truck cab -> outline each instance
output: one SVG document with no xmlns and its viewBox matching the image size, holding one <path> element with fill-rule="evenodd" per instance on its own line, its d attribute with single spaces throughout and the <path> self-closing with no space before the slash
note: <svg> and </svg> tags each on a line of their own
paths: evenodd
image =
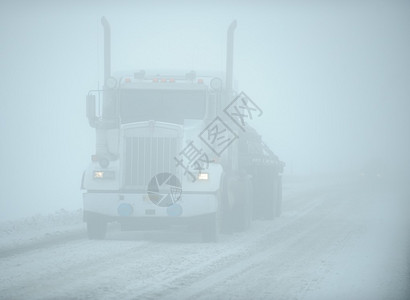
<svg viewBox="0 0 410 300">
<path fill-rule="evenodd" d="M 271 219 L 280 214 L 281 188 L 280 175 L 284 165 L 262 141 L 256 130 L 248 126 L 246 131 L 236 126 L 222 112 L 235 95 L 231 88 L 231 71 L 227 70 L 226 80 L 222 79 L 224 74 L 206 72 L 148 71 L 142 70 L 111 75 L 110 48 L 110 26 L 104 17 L 102 21 L 105 34 L 105 82 L 102 90 L 91 90 L 87 96 L 87 116 L 90 126 L 96 130 L 96 151 L 89 166 L 84 173 L 82 181 L 84 209 L 84 219 L 87 224 L 88 236 L 93 239 L 105 238 L 107 223 L 117 221 L 124 230 L 160 228 L 176 225 L 187 225 L 198 229 L 204 241 L 216 241 L 219 231 L 229 232 L 248 229 L 252 219 L 259 217 Z M 233 39 L 233 25 L 228 31 L 228 41 Z"/>
</svg>

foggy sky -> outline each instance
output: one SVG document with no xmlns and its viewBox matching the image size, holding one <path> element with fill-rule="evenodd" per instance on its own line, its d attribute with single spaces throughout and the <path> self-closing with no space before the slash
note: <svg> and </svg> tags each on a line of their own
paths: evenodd
<svg viewBox="0 0 410 300">
<path fill-rule="evenodd" d="M 326 3 L 318 1 L 307 4 L 302 1 L 288 2 L 208 2 L 194 5 L 190 2 L 140 1 L 119 2 L 109 1 L 79 3 L 23 2 L 2 1 L 0 5 L 0 98 L 1 169 L 0 220 L 41 212 L 50 212 L 60 208 L 73 209 L 82 207 L 80 187 L 81 175 L 94 151 L 95 136 L 85 117 L 85 96 L 89 90 L 101 86 L 103 69 L 103 37 L 100 19 L 104 14 L 110 22 L 112 34 L 112 71 L 145 69 L 224 70 L 226 29 L 232 20 L 237 19 L 238 25 L 235 35 L 234 73 L 239 89 L 246 92 L 264 111 L 262 118 L 252 123 L 261 133 L 265 141 L 287 165 L 285 172 L 289 174 L 309 174 L 340 171 L 357 171 L 367 160 L 380 159 L 394 170 L 409 167 L 410 89 L 410 4 L 405 1 L 375 1 Z"/>
</svg>

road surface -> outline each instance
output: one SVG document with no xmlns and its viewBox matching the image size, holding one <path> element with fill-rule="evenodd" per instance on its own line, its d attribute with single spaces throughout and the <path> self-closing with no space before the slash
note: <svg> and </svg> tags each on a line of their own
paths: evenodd
<svg viewBox="0 0 410 300">
<path fill-rule="evenodd" d="M 247 232 L 221 235 L 219 243 L 201 243 L 199 235 L 186 230 L 172 229 L 166 231 L 120 232 L 114 224 L 108 232 L 107 239 L 102 241 L 91 241 L 86 239 L 83 224 L 79 232 L 39 242 L 20 244 L 0 250 L 0 299 L 250 299 L 410 299 L 410 252 L 409 189 L 397 183 L 336 178 L 285 179 L 284 186 L 283 212 L 281 217 L 272 221 L 257 220 L 252 223 L 252 228 Z"/>
</svg>

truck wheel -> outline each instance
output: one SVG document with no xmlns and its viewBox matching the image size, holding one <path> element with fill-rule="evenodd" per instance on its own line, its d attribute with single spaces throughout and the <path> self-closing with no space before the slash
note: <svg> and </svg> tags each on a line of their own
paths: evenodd
<svg viewBox="0 0 410 300">
<path fill-rule="evenodd" d="M 202 241 L 206 243 L 215 242 L 219 241 L 218 240 L 218 229 L 217 218 L 216 214 L 212 214 L 212 215 L 206 217 L 205 221 L 202 225 Z"/>
<path fill-rule="evenodd" d="M 96 240 L 104 239 L 106 235 L 107 227 L 107 223 L 103 220 L 97 217 L 92 217 L 87 220 L 87 230 L 88 238 L 91 239 L 98 239 Z"/>
<path fill-rule="evenodd" d="M 251 223 L 253 214 L 252 209 L 252 195 L 253 193 L 251 180 L 247 176 L 243 176 L 236 182 L 235 187 L 235 202 L 232 213 L 233 214 L 234 230 L 237 231 L 244 231 L 250 228 Z"/>
<path fill-rule="evenodd" d="M 282 177 L 280 176 L 278 176 L 277 185 L 277 195 L 275 209 L 275 217 L 280 217 L 282 209 Z"/>
<path fill-rule="evenodd" d="M 220 216 L 221 232 L 226 233 L 232 233 L 234 229 L 234 223 L 233 208 L 236 194 L 235 191 L 236 186 L 233 176 L 225 175 L 222 181 L 220 195 Z"/>
<path fill-rule="evenodd" d="M 265 210 L 264 215 L 265 219 L 272 220 L 277 216 L 277 210 L 279 207 L 278 202 L 279 204 L 279 179 L 280 177 L 275 174 L 273 174 L 269 172 L 271 176 L 268 177 L 271 178 L 273 177 L 273 183 L 272 181 L 266 186 L 265 199 Z"/>
</svg>

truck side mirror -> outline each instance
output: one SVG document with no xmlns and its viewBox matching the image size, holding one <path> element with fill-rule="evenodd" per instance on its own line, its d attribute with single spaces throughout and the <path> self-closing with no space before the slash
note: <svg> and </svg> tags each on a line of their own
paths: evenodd
<svg viewBox="0 0 410 300">
<path fill-rule="evenodd" d="M 86 98 L 86 115 L 88 119 L 89 123 L 91 127 L 95 127 L 96 111 L 96 99 L 95 95 L 91 94 L 88 94 Z"/>
</svg>

